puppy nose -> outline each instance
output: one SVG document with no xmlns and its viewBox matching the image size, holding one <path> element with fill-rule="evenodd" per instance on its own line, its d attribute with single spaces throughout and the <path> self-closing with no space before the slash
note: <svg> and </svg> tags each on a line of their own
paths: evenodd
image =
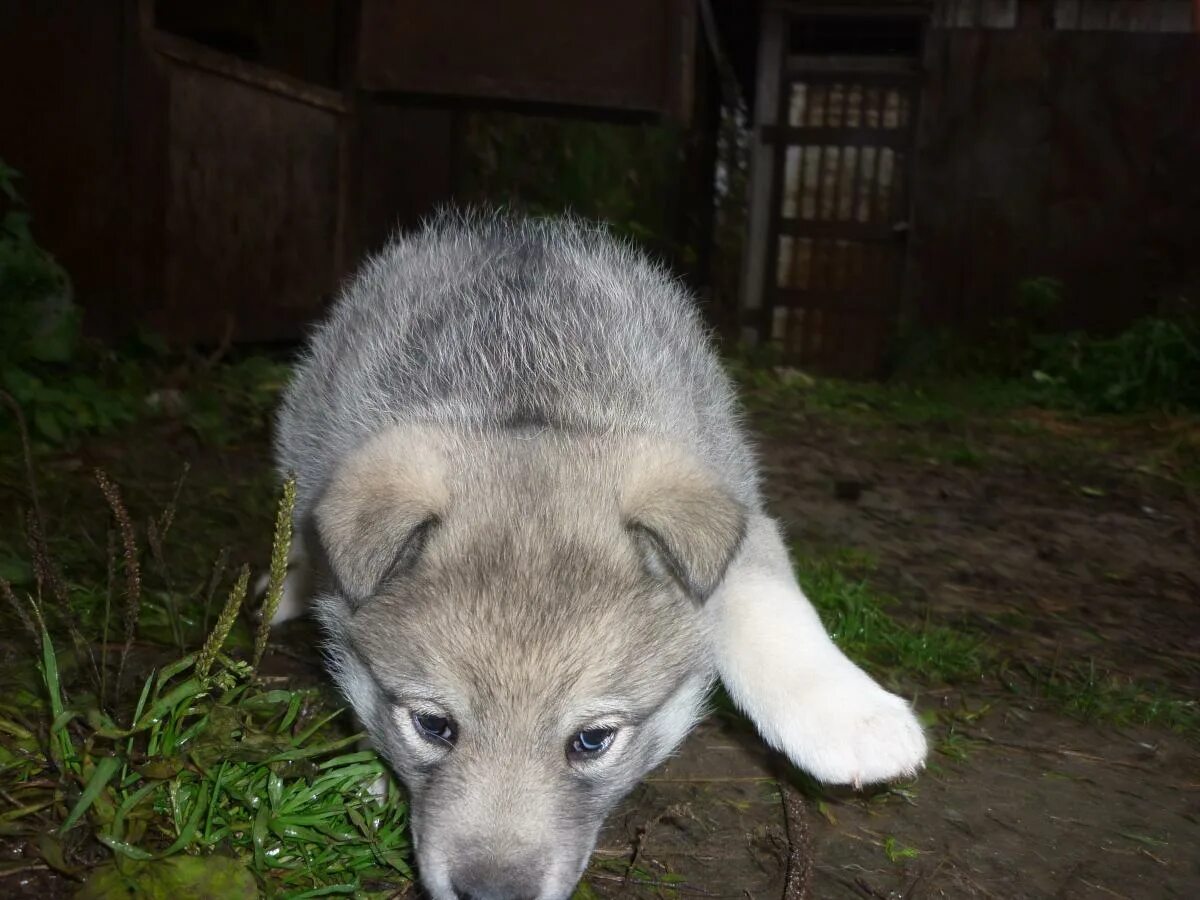
<svg viewBox="0 0 1200 900">
<path fill-rule="evenodd" d="M 536 900 L 541 891 L 541 872 L 539 867 L 506 862 L 502 863 L 477 864 L 459 867 L 452 875 L 452 886 L 459 900 Z"/>
<path fill-rule="evenodd" d="M 536 900 L 536 893 L 510 893 L 503 889 L 484 888 L 482 892 L 460 890 L 456 883 L 454 887 L 457 900 Z"/>
</svg>

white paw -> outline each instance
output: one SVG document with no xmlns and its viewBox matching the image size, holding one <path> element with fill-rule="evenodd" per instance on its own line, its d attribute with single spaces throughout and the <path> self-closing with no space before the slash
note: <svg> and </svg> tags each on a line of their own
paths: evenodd
<svg viewBox="0 0 1200 900">
<path fill-rule="evenodd" d="M 882 689 L 861 672 L 855 671 L 851 677 L 832 682 L 824 680 L 806 687 L 779 715 L 771 717 L 772 733 L 763 735 L 796 764 L 822 782 L 856 786 L 914 776 L 924 765 L 928 745 L 922 728 L 907 701 Z"/>
<path fill-rule="evenodd" d="M 787 569 L 780 576 L 738 576 L 709 600 L 706 608 L 712 617 L 716 663 L 730 697 L 749 716 L 767 742 L 785 753 L 795 764 L 823 782 L 858 785 L 911 776 L 923 765 L 927 745 L 921 726 L 905 701 L 881 688 L 838 649 Z"/>
</svg>

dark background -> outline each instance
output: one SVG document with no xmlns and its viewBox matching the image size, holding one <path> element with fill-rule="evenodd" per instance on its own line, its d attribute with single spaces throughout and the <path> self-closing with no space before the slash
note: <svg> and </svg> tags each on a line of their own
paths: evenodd
<svg viewBox="0 0 1200 900">
<path fill-rule="evenodd" d="M 726 336 L 775 345 L 785 359 L 823 371 L 866 375 L 881 370 L 898 338 L 915 326 L 980 333 L 1013 312 L 1033 278 L 1057 284 L 1052 327 L 1113 331 L 1193 290 L 1200 279 L 1200 178 L 1200 42 L 1188 1 L 970 0 L 942 3 L 777 3 L 620 0 L 606 4 L 283 0 L 259 1 L 0 2 L 0 99 L 6 112 L 1 157 L 21 174 L 36 237 L 70 271 L 89 332 L 114 336 L 143 325 L 183 343 L 294 340 L 368 251 L 444 202 L 506 202 L 539 212 L 569 208 L 610 222 L 683 271 Z M 890 194 L 871 228 L 821 216 L 791 220 L 782 214 L 788 151 L 817 154 L 807 191 L 850 182 L 848 149 L 880 143 L 894 149 Z M 845 104 L 846 119 L 779 127 L 778 106 L 797 85 L 823 85 Z M 849 112 L 859 83 L 902 92 L 908 115 L 896 134 L 884 134 Z M 800 281 L 766 278 L 787 235 L 811 247 L 813 272 Z"/>
</svg>

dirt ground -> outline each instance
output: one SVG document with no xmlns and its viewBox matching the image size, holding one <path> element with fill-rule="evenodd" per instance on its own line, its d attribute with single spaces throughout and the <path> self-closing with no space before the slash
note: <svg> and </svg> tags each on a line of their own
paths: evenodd
<svg viewBox="0 0 1200 900">
<path fill-rule="evenodd" d="M 913 783 L 862 798 L 846 793 L 801 802 L 786 770 L 738 723 L 711 719 L 629 800 L 604 833 L 591 882 L 602 897 L 692 896 L 774 898 L 800 896 L 804 881 L 815 898 L 1155 898 L 1200 896 L 1200 749 L 1193 740 L 1160 728 L 1087 724 L 1060 711 L 1057 705 L 989 677 L 967 687 L 911 686 L 921 712 L 958 712 L 955 750 L 940 744 L 947 727 L 935 724 L 930 767 Z M 998 659 L 1017 665 L 1093 664 L 1110 672 L 1157 680 L 1194 700 L 1200 681 L 1200 521 L 1196 498 L 1178 484 L 1145 473 L 1137 430 L 1096 449 L 1087 427 L 1029 413 L 1030 428 L 988 430 L 972 437 L 987 452 L 971 454 L 968 466 L 937 459 L 938 437 L 893 425 L 861 425 L 799 414 L 786 424 L 762 414 L 755 421 L 772 432 L 761 445 L 769 498 L 800 547 L 841 547 L 864 551 L 879 561 L 873 580 L 901 600 L 894 615 L 979 632 Z"/>
<path fill-rule="evenodd" d="M 1028 672 L 1086 666 L 1169 686 L 1176 696 L 1195 699 L 1200 689 L 1200 507 L 1195 490 L 1150 461 L 1165 439 L 1151 424 L 1099 423 L 1031 411 L 997 421 L 915 424 L 814 413 L 767 411 L 754 414 L 771 508 L 786 524 L 800 553 L 851 550 L 873 558 L 872 585 L 898 599 L 889 611 L 901 621 L 953 627 L 978 636 L 998 665 L 974 682 L 934 684 L 917 672 L 878 674 L 911 697 L 930 724 L 933 751 L 928 769 L 914 782 L 859 795 L 848 791 L 814 792 L 734 716 L 714 715 L 626 801 L 604 830 L 582 897 L 704 897 L 813 898 L 1147 898 L 1200 896 L 1200 752 L 1195 733 L 1082 721 L 1030 687 Z M 131 502 L 151 509 L 168 497 L 183 459 L 194 462 L 182 506 L 200 518 L 195 558 L 211 559 L 215 546 L 231 546 L 231 563 L 265 559 L 272 490 L 263 440 L 212 453 L 181 431 L 145 439 L 156 452 L 138 454 L 113 443 L 48 461 L 42 477 L 67 479 L 101 464 L 127 486 Z M 318 678 L 312 631 L 299 626 L 276 634 L 276 660 Z M 44 871 L 0 881 L 6 895 L 64 895 Z M 77 501 L 64 494 L 60 507 L 69 511 Z M 81 495 L 95 489 L 79 476 Z"/>
</svg>

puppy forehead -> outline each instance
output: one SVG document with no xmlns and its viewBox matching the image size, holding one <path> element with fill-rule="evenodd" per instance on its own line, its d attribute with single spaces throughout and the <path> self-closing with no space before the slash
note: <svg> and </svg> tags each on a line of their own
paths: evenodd
<svg viewBox="0 0 1200 900">
<path fill-rule="evenodd" d="M 537 685 L 554 678 L 587 694 L 612 693 L 607 685 L 632 668 L 653 670 L 677 666 L 686 655 L 693 623 L 665 615 L 660 602 L 642 595 L 615 599 L 541 596 L 536 604 L 508 602 L 501 587 L 490 597 L 464 596 L 451 587 L 437 596 L 413 602 L 412 597 L 378 597 L 357 614 L 351 625 L 352 637 L 374 668 L 389 668 L 396 677 L 419 683 L 445 680 L 461 673 L 478 675 L 478 679 L 515 681 L 523 676 Z"/>
<path fill-rule="evenodd" d="M 518 708 L 570 710 L 597 706 L 597 698 L 613 698 L 615 706 L 652 707 L 665 691 L 697 663 L 701 617 L 692 602 L 667 590 L 646 572 L 634 542 L 622 523 L 614 489 L 586 464 L 576 478 L 568 478 L 557 468 L 539 481 L 540 466 L 506 466 L 512 479 L 467 479 L 428 538 L 416 569 L 391 583 L 353 614 L 353 639 L 381 683 L 397 695 L 411 697 L 419 691 L 515 712 Z"/>
<path fill-rule="evenodd" d="M 522 710 L 537 710 L 546 715 L 577 717 L 611 711 L 649 711 L 701 661 L 699 618 L 686 604 L 658 596 L 639 584 L 543 585 L 534 590 L 521 579 L 500 574 L 491 584 L 421 577 L 369 602 L 354 618 L 350 629 L 359 651 L 385 689 L 400 699 L 440 699 L 452 708 L 473 707 L 481 718 L 491 711 L 512 717 Z"/>
</svg>

